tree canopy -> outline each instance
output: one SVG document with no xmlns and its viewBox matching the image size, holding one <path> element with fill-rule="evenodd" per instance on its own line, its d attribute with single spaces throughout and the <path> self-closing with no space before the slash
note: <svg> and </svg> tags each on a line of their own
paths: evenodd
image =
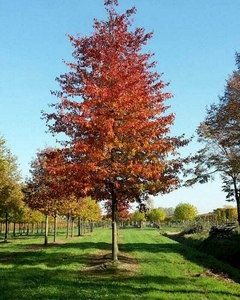
<svg viewBox="0 0 240 300">
<path fill-rule="evenodd" d="M 196 207 L 188 203 L 181 203 L 177 205 L 174 212 L 174 219 L 184 221 L 190 220 L 194 219 L 197 215 L 198 211 L 197 211 Z"/>
<path fill-rule="evenodd" d="M 219 98 L 219 103 L 213 103 L 207 110 L 207 115 L 204 121 L 199 126 L 197 130 L 199 141 L 204 145 L 193 158 L 195 166 L 185 174 L 191 174 L 192 178 L 186 181 L 187 186 L 197 183 L 204 183 L 213 179 L 216 173 L 220 174 L 223 183 L 222 188 L 226 195 L 227 201 L 236 201 L 238 212 L 238 220 L 240 225 L 240 142 L 240 83 L 240 54 L 236 52 L 236 60 L 237 70 L 233 72 L 226 82 L 224 95 Z"/>
<path fill-rule="evenodd" d="M 156 222 L 158 224 L 165 219 L 166 215 L 165 211 L 161 208 L 156 208 L 154 209 L 149 212 L 148 213 L 148 219 L 153 222 Z"/>
<path fill-rule="evenodd" d="M 6 142 L 4 138 L 0 136 L 0 216 L 5 218 L 6 223 L 5 230 L 5 241 L 7 241 L 8 235 L 8 225 L 9 217 L 14 217 L 18 213 L 20 213 L 24 204 L 22 200 L 23 196 L 22 192 L 21 175 L 18 169 L 17 158 L 11 153 L 10 149 L 6 146 Z"/>
<path fill-rule="evenodd" d="M 7 213 L 9 214 L 14 211 L 20 209 L 23 204 L 22 199 L 23 196 L 21 190 L 21 175 L 18 169 L 17 158 L 11 153 L 10 149 L 6 146 L 6 142 L 4 138 L 0 137 L 0 214 L 4 215 Z"/>
<path fill-rule="evenodd" d="M 67 137 L 61 142 L 65 149 L 67 165 L 61 171 L 58 166 L 54 172 L 68 172 L 68 191 L 71 185 L 82 192 L 84 196 L 90 196 L 97 201 L 106 200 L 112 200 L 112 217 L 114 225 L 117 208 L 117 202 L 132 201 L 141 201 L 149 194 L 168 193 L 179 186 L 179 173 L 185 161 L 178 156 L 178 148 L 185 146 L 188 142 L 183 136 L 169 137 L 170 128 L 174 121 L 174 113 L 167 114 L 167 107 L 164 102 L 173 96 L 168 92 L 162 90 L 169 85 L 163 82 L 161 75 L 155 70 L 156 62 L 152 60 L 153 54 L 143 52 L 143 47 L 152 37 L 152 32 L 146 34 L 144 28 L 137 28 L 133 31 L 128 30 L 132 24 L 131 17 L 136 11 L 135 6 L 122 14 L 117 13 L 116 8 L 118 1 L 104 1 L 108 17 L 106 21 L 94 20 L 94 32 L 89 36 L 68 36 L 74 49 L 73 56 L 74 62 L 65 62 L 71 71 L 56 78 L 60 85 L 60 91 L 53 92 L 60 100 L 51 106 L 56 110 L 51 113 L 42 113 L 49 127 L 50 132 L 54 134 L 63 133 Z"/>
<path fill-rule="evenodd" d="M 35 159 L 31 163 L 31 167 L 30 172 L 31 176 L 26 181 L 24 189 L 24 200 L 27 205 L 31 208 L 42 212 L 43 214 L 51 216 L 57 215 L 60 211 L 60 206 L 62 210 L 63 202 L 63 197 L 61 193 L 61 188 L 63 181 L 61 177 L 56 175 L 54 176 L 49 170 L 52 164 L 54 164 L 54 155 L 59 152 L 57 149 L 48 148 L 38 151 Z"/>
</svg>

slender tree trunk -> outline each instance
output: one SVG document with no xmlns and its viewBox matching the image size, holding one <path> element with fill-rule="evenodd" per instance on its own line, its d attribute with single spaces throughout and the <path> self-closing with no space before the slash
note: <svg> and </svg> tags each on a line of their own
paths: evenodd
<svg viewBox="0 0 240 300">
<path fill-rule="evenodd" d="M 78 219 L 78 236 L 81 236 L 81 220 L 79 216 Z"/>
<path fill-rule="evenodd" d="M 22 225 L 19 221 L 19 233 L 21 237 L 22 234 Z"/>
<path fill-rule="evenodd" d="M 86 229 L 85 218 L 82 223 L 83 229 L 84 230 L 82 230 L 84 234 L 86 233 Z"/>
<path fill-rule="evenodd" d="M 55 243 L 57 239 L 57 215 L 54 215 L 54 241 L 53 239 L 54 243 Z"/>
<path fill-rule="evenodd" d="M 90 220 L 90 232 L 93 232 L 93 222 L 94 221 Z"/>
<path fill-rule="evenodd" d="M 49 218 L 47 214 L 45 217 L 45 230 L 44 241 L 44 245 L 47 245 L 48 243 L 48 237 L 49 223 Z"/>
<path fill-rule="evenodd" d="M 13 236 L 16 237 L 16 222 L 14 220 L 13 229 Z"/>
<path fill-rule="evenodd" d="M 68 213 L 67 218 L 67 227 L 66 238 L 69 238 L 69 221 L 70 217 Z"/>
<path fill-rule="evenodd" d="M 239 227 L 240 225 L 240 192 L 237 187 L 237 180 L 235 177 L 233 180 L 234 188 L 234 192 L 237 206 L 238 222 Z"/>
<path fill-rule="evenodd" d="M 118 261 L 118 249 L 117 232 L 117 199 L 113 187 L 112 189 L 112 259 L 114 262 Z"/>
<path fill-rule="evenodd" d="M 30 226 L 28 222 L 27 224 L 27 228 L 26 233 L 27 237 L 29 234 L 29 226 Z"/>
<path fill-rule="evenodd" d="M 71 237 L 74 237 L 74 218 L 72 218 L 71 223 Z"/>
<path fill-rule="evenodd" d="M 5 229 L 4 242 L 7 242 L 8 238 L 8 234 L 9 224 L 9 216 L 7 212 L 5 215 Z"/>
<path fill-rule="evenodd" d="M 88 224 L 87 228 L 88 230 L 88 234 L 90 231 L 90 220 L 88 220 Z"/>
</svg>

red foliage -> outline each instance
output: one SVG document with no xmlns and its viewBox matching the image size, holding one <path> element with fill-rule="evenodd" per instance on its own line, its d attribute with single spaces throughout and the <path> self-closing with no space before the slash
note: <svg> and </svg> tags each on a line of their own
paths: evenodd
<svg viewBox="0 0 240 300">
<path fill-rule="evenodd" d="M 117 208 L 117 217 L 118 221 L 125 221 L 131 218 L 131 214 L 129 210 L 131 209 L 131 204 L 130 206 L 129 201 L 123 200 L 122 201 L 118 201 Z M 106 212 L 105 217 L 107 218 L 111 218 L 112 216 L 112 202 L 113 201 L 110 200 L 106 201 L 105 206 Z"/>
<path fill-rule="evenodd" d="M 26 180 L 26 184 L 24 188 L 24 192 L 25 196 L 24 200 L 28 205 L 31 209 L 35 209 L 40 211 L 48 215 L 54 215 L 57 210 L 59 199 L 61 199 L 61 191 L 62 185 L 60 182 L 61 177 L 55 173 L 55 175 L 49 172 L 49 165 L 55 162 L 53 158 L 58 152 L 49 148 L 38 152 L 37 157 L 31 164 L 31 168 L 30 172 L 32 177 Z"/>
<path fill-rule="evenodd" d="M 152 32 L 146 34 L 143 28 L 137 28 L 132 32 L 128 31 L 131 22 L 128 18 L 135 12 L 135 8 L 127 10 L 125 14 L 117 14 L 113 6 L 118 1 L 105 1 L 108 14 L 108 21 L 102 21 L 94 20 L 94 31 L 90 37 L 75 37 L 68 35 L 74 48 L 73 57 L 75 62 L 65 62 L 71 71 L 57 78 L 61 88 L 61 92 L 54 92 L 61 102 L 52 105 L 56 111 L 52 113 L 44 113 L 51 133 L 63 133 L 67 136 L 64 142 L 64 162 L 60 165 L 52 164 L 52 173 L 57 174 L 65 174 L 68 187 L 65 191 L 75 189 L 99 201 L 107 199 L 117 202 L 119 207 L 121 200 L 128 198 L 132 202 L 140 199 L 141 195 L 149 194 L 166 193 L 177 187 L 179 183 L 178 173 L 181 169 L 183 162 L 179 157 L 174 158 L 177 149 L 189 143 L 181 137 L 172 137 L 168 136 L 175 115 L 165 113 L 168 107 L 163 103 L 173 95 L 162 90 L 168 85 L 162 81 L 161 76 L 154 69 L 157 63 L 151 60 L 153 55 L 149 53 L 143 54 L 142 48 L 152 36 Z"/>
</svg>

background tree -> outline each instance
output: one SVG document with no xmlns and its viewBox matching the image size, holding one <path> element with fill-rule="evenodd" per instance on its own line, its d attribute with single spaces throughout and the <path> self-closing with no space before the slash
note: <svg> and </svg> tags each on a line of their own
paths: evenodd
<svg viewBox="0 0 240 300">
<path fill-rule="evenodd" d="M 144 212 L 141 212 L 137 210 L 138 211 L 136 211 L 132 214 L 131 219 L 133 222 L 137 223 L 140 228 L 142 228 L 142 223 L 146 221 L 146 217 Z"/>
<path fill-rule="evenodd" d="M 22 205 L 16 210 L 15 210 L 10 218 L 10 222 L 14 223 L 13 224 L 13 235 L 15 238 L 16 234 L 16 225 L 18 222 L 19 233 L 20 231 L 20 223 L 22 223 L 24 218 L 27 211 L 27 208 L 23 201 L 22 203 L 24 204 Z"/>
<path fill-rule="evenodd" d="M 121 222 L 121 227 L 124 228 L 125 228 L 125 224 L 130 220 L 132 213 L 131 215 L 130 209 L 131 211 L 131 206 L 129 202 L 120 202 L 119 201 L 117 210 L 118 212 L 118 221 Z"/>
<path fill-rule="evenodd" d="M 44 244 L 48 243 L 48 216 L 56 217 L 58 213 L 63 207 L 63 198 L 62 194 L 63 184 L 64 179 L 56 174 L 50 173 L 51 165 L 54 164 L 60 163 L 59 159 L 57 162 L 52 158 L 55 158 L 55 154 L 57 155 L 59 151 L 56 149 L 47 148 L 42 150 L 37 153 L 37 157 L 32 161 L 30 171 L 31 177 L 27 179 L 23 190 L 24 192 L 24 202 L 33 210 L 37 210 L 41 212 L 45 215 L 45 235 Z M 55 240 L 55 234 L 54 237 Z"/>
<path fill-rule="evenodd" d="M 222 223 L 229 222 L 236 222 L 237 218 L 237 209 L 232 207 L 225 207 L 221 208 L 217 208 L 214 212 L 215 213 L 217 217 L 217 221 Z"/>
<path fill-rule="evenodd" d="M 21 182 L 21 176 L 19 170 L 18 171 L 17 159 L 6 146 L 6 141 L 0 136 L 0 216 L 5 217 L 5 234 L 4 241 L 7 242 L 8 236 L 9 217 L 13 217 L 16 213 L 20 211 L 23 205 L 24 205 L 22 200 L 23 198 Z"/>
<path fill-rule="evenodd" d="M 145 32 L 143 28 L 137 28 L 132 32 L 128 30 L 131 24 L 131 15 L 135 13 L 135 8 L 129 9 L 123 14 L 118 14 L 115 9 L 118 4 L 117 0 L 104 1 L 108 17 L 107 21 L 94 20 L 94 31 L 91 36 L 79 37 L 68 36 L 74 48 L 73 57 L 75 62 L 65 62 L 71 72 L 62 75 L 57 79 L 62 90 L 53 92 L 61 102 L 52 105 L 57 111 L 53 113 L 42 113 L 47 121 L 51 133 L 64 133 L 67 139 L 62 143 L 68 150 L 68 176 L 70 184 L 68 190 L 72 187 L 82 192 L 82 196 L 89 196 L 98 201 L 110 199 L 112 204 L 112 260 L 117 261 L 117 243 L 116 226 L 117 204 L 123 199 L 131 199 L 132 202 L 144 200 L 145 196 L 149 194 L 167 193 L 179 186 L 179 176 L 184 160 L 179 158 L 177 150 L 189 142 L 182 137 L 169 137 L 170 128 L 174 121 L 174 114 L 166 114 L 165 101 L 170 98 L 171 94 L 162 90 L 167 86 L 155 70 L 156 62 L 150 61 L 153 55 L 149 53 L 144 54 L 142 48 L 153 35 Z M 66 168 L 61 172 L 67 172 Z"/>
<path fill-rule="evenodd" d="M 98 203 L 90 197 L 85 197 L 83 203 L 84 203 L 81 208 L 80 217 L 80 218 L 84 220 L 84 222 L 87 220 L 89 224 L 88 225 L 90 226 L 88 226 L 91 230 L 92 232 L 93 228 L 93 221 L 100 221 L 102 217 L 102 212 L 99 203 Z"/>
<path fill-rule="evenodd" d="M 240 54 L 236 52 L 236 58 L 237 70 L 228 78 L 223 96 L 219 98 L 219 103 L 211 105 L 209 109 L 207 109 L 207 115 L 204 121 L 199 126 L 197 130 L 198 140 L 205 145 L 204 148 L 200 149 L 193 159 L 195 166 L 186 172 L 186 175 L 193 174 L 192 178 L 186 181 L 187 186 L 192 185 L 198 182 L 203 183 L 213 180 L 216 173 L 220 174 L 223 183 L 222 188 L 226 195 L 227 201 L 236 201 L 238 214 L 238 222 L 240 225 L 240 142 L 239 144 L 240 136 Z"/>
<path fill-rule="evenodd" d="M 197 216 L 198 212 L 196 207 L 190 204 L 186 203 L 181 203 L 177 205 L 174 212 L 174 219 L 184 221 L 192 220 Z"/>
<path fill-rule="evenodd" d="M 121 222 L 122 223 L 122 227 L 124 227 L 124 223 L 129 220 L 131 216 L 131 211 L 130 213 L 131 206 L 128 200 L 126 199 L 124 202 L 123 199 L 120 203 L 118 200 L 117 209 L 117 222 Z M 111 220 L 112 210 L 112 205 L 111 200 L 109 200 L 105 202 L 104 207 L 106 211 L 105 216 L 105 218 L 110 218 Z"/>
<path fill-rule="evenodd" d="M 228 207 L 224 209 L 226 209 L 226 217 L 228 222 L 236 222 L 237 220 L 238 215 L 237 214 L 237 208 L 232 207 Z"/>
<path fill-rule="evenodd" d="M 156 208 L 148 212 L 148 217 L 149 221 L 154 222 L 159 225 L 160 225 L 160 222 L 164 220 L 166 216 L 166 214 L 164 210 L 160 208 Z"/>
</svg>

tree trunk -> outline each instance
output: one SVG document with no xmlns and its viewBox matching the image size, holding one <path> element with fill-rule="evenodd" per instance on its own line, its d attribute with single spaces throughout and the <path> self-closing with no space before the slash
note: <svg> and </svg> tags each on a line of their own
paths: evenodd
<svg viewBox="0 0 240 300">
<path fill-rule="evenodd" d="M 29 234 L 29 226 L 30 226 L 28 222 L 27 224 L 27 228 L 26 233 L 27 237 Z"/>
<path fill-rule="evenodd" d="M 49 222 L 48 217 L 48 215 L 46 215 L 45 218 L 45 232 L 44 241 L 44 245 L 47 245 L 48 243 L 48 233 L 49 227 L 48 220 Z"/>
<path fill-rule="evenodd" d="M 89 233 L 90 231 L 90 220 L 88 220 L 88 226 L 87 227 Z"/>
<path fill-rule="evenodd" d="M 74 237 L 74 218 L 72 218 L 71 223 L 71 237 Z"/>
<path fill-rule="evenodd" d="M 69 238 L 69 221 L 70 217 L 68 213 L 67 218 L 67 227 L 66 238 Z"/>
<path fill-rule="evenodd" d="M 8 234 L 9 220 L 9 216 L 7 212 L 5 215 L 5 229 L 4 242 L 7 242 L 8 238 Z"/>
<path fill-rule="evenodd" d="M 81 221 L 79 216 L 78 219 L 78 236 L 81 236 Z"/>
<path fill-rule="evenodd" d="M 117 233 L 117 199 L 114 191 L 112 188 L 112 260 L 115 262 L 119 261 L 118 260 L 118 250 Z"/>
<path fill-rule="evenodd" d="M 57 215 L 54 215 L 54 238 L 53 242 L 55 243 L 57 239 Z"/>
<path fill-rule="evenodd" d="M 90 220 L 90 232 L 93 232 L 93 222 L 94 221 Z"/>
<path fill-rule="evenodd" d="M 239 227 L 240 225 L 240 192 L 237 187 L 237 180 L 235 177 L 233 180 L 234 187 L 234 191 L 237 207 L 238 223 Z"/>
<path fill-rule="evenodd" d="M 85 235 L 86 232 L 86 225 L 85 218 L 82 223 L 83 228 L 82 231 Z"/>
<path fill-rule="evenodd" d="M 22 235 L 22 223 L 19 223 L 19 233 L 21 237 Z"/>
<path fill-rule="evenodd" d="M 14 221 L 13 228 L 13 236 L 16 237 L 16 221 Z"/>
<path fill-rule="evenodd" d="M 41 225 L 41 233 L 43 233 L 44 227 L 44 222 L 42 220 Z"/>
</svg>

